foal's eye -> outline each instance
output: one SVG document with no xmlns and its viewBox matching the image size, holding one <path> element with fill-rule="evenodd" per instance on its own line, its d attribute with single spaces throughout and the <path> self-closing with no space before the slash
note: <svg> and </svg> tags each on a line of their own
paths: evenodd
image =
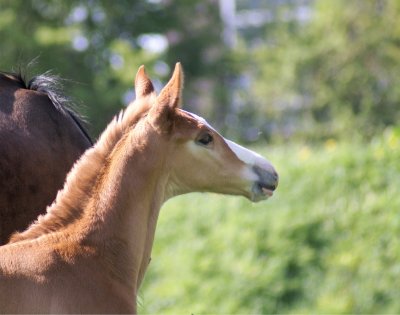
<svg viewBox="0 0 400 315">
<path fill-rule="evenodd" d="M 196 141 L 198 144 L 206 146 L 210 144 L 211 142 L 212 144 L 213 139 L 212 135 L 208 133 L 205 133 L 201 135 Z"/>
</svg>

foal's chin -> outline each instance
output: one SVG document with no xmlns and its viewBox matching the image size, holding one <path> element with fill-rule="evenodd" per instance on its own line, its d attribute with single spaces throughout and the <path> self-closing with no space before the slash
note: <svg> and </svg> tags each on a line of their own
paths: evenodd
<svg viewBox="0 0 400 315">
<path fill-rule="evenodd" d="M 244 197 L 250 201 L 254 203 L 256 203 L 267 200 L 273 196 L 273 191 L 269 189 L 262 187 L 257 183 L 255 183 L 249 188 L 240 192 L 224 192 L 224 194 L 226 194 L 240 196 Z"/>
<path fill-rule="evenodd" d="M 264 186 L 259 183 L 254 183 L 252 187 L 250 197 L 249 199 L 253 202 L 258 202 L 266 200 L 272 197 L 274 192 L 274 190 Z"/>
</svg>

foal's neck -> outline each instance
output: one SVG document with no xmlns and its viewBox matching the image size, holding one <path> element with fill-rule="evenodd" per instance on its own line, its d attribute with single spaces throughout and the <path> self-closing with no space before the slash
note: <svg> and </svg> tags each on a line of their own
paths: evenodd
<svg viewBox="0 0 400 315">
<path fill-rule="evenodd" d="M 103 254 L 113 275 L 129 284 L 139 286 L 148 263 L 153 242 L 157 220 L 160 208 L 165 199 L 165 185 L 167 178 L 162 172 L 163 166 L 163 158 L 154 152 L 156 146 L 150 137 L 140 139 L 140 143 L 136 143 L 138 140 L 129 135 L 119 142 L 109 157 L 108 161 L 104 166 L 94 188 L 90 199 L 84 211 L 85 215 L 83 221 L 82 228 L 86 230 L 83 237 L 83 242 L 93 244 L 106 249 Z"/>
</svg>

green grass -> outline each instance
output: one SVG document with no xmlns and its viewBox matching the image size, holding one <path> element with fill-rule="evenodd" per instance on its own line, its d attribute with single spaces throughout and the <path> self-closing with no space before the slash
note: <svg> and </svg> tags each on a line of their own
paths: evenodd
<svg viewBox="0 0 400 315">
<path fill-rule="evenodd" d="M 141 313 L 171 313 L 176 314 L 225 313 L 400 313 L 400 133 L 398 129 L 388 131 L 370 143 L 328 141 L 318 146 L 286 145 L 258 149 L 273 162 L 280 174 L 280 185 L 273 198 L 265 202 L 254 204 L 240 197 L 221 196 L 210 194 L 192 194 L 176 198 L 168 202 L 161 211 L 151 263 L 141 291 Z"/>
</svg>

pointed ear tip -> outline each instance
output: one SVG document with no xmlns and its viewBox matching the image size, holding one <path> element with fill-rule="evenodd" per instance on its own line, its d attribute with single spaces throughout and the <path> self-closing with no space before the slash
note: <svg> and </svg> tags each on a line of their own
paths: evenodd
<svg viewBox="0 0 400 315">
<path fill-rule="evenodd" d="M 141 65 L 138 69 L 137 73 L 139 74 L 140 73 L 145 73 L 145 66 L 143 65 Z"/>
<path fill-rule="evenodd" d="M 181 62 L 177 62 L 175 66 L 175 68 L 182 70 L 182 66 Z"/>
<path fill-rule="evenodd" d="M 183 69 L 181 63 L 182 62 L 177 62 L 175 66 L 174 73 L 173 71 L 173 76 L 177 76 L 176 75 L 180 77 L 183 82 L 183 76 L 184 74 Z"/>
<path fill-rule="evenodd" d="M 142 65 L 138 68 L 138 70 L 135 77 L 134 84 L 136 85 L 139 80 L 148 79 L 147 73 L 146 72 L 145 67 L 146 66 Z"/>
</svg>

